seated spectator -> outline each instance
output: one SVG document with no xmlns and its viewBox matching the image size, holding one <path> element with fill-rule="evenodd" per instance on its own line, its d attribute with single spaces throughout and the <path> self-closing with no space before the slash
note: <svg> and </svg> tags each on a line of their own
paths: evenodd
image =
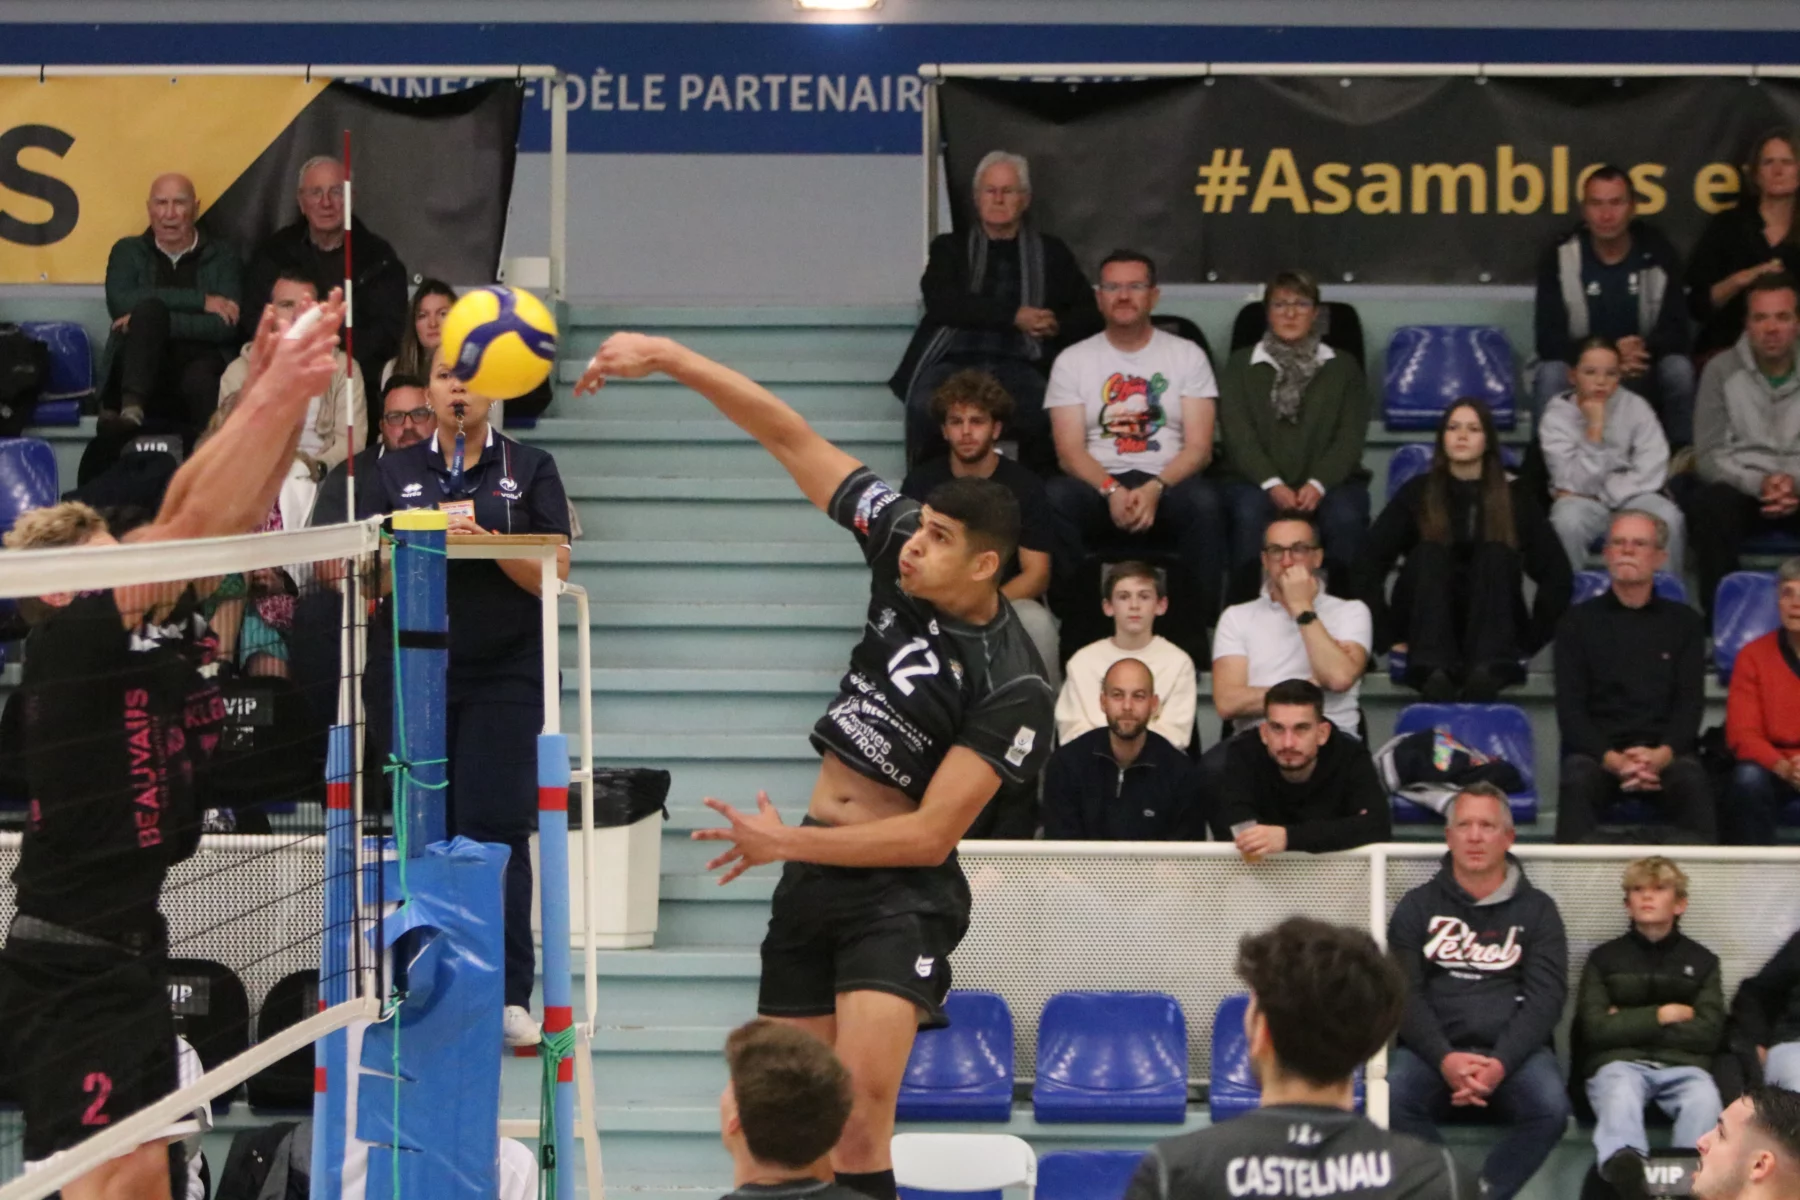
<svg viewBox="0 0 1800 1200">
<path fill-rule="evenodd" d="M 1709 1067 L 1722 1042 L 1725 1018 L 1719 957 L 1681 932 L 1677 923 L 1688 907 L 1688 878 L 1673 861 L 1656 855 L 1630 862 L 1623 874 L 1624 899 L 1631 931 L 1594 949 L 1583 966 L 1571 1045 L 1581 1056 L 1574 1065 L 1596 1117 L 1594 1141 L 1601 1174 L 1622 1197 L 1646 1197 L 1644 1164 L 1649 1152 L 1643 1112 L 1651 1101 L 1674 1119 L 1671 1147 L 1690 1150 L 1718 1121 L 1723 1105 Z"/>
<path fill-rule="evenodd" d="M 1738 204 L 1711 217 L 1694 248 L 1686 278 L 1689 311 L 1700 326 L 1693 352 L 1702 360 L 1737 343 L 1746 323 L 1745 293 L 1752 283 L 1770 273 L 1800 274 L 1800 230 L 1795 229 L 1795 197 L 1800 185 L 1800 170 L 1796 161 L 1800 140 L 1791 129 L 1765 131 L 1752 145 L 1742 168 L 1742 188 Z"/>
<path fill-rule="evenodd" d="M 1029 166 L 1025 158 L 996 149 L 981 160 L 974 174 L 973 197 L 977 220 L 965 233 L 943 233 L 932 241 L 921 287 L 925 315 L 888 386 L 906 406 L 906 439 L 909 464 L 943 453 L 936 422 L 930 416 L 930 400 L 938 385 L 961 368 L 978 367 L 994 375 L 1016 403 L 1013 436 L 1019 440 L 1021 461 L 1043 475 L 1055 462 L 1043 408 L 1046 376 L 1059 351 L 1100 328 L 1087 278 L 1066 244 L 1026 220 L 1031 200 Z"/>
<path fill-rule="evenodd" d="M 1155 619 L 1166 613 L 1168 604 L 1161 571 L 1144 563 L 1128 561 L 1110 565 L 1103 576 L 1102 611 L 1114 621 L 1114 636 L 1087 645 L 1069 658 L 1055 711 L 1058 741 L 1066 745 L 1087 732 L 1105 726 L 1105 715 L 1098 703 L 1105 671 L 1122 658 L 1133 657 L 1145 663 L 1159 682 L 1159 706 L 1150 727 L 1178 749 L 1186 750 L 1194 735 L 1197 687 L 1195 665 L 1186 652 L 1153 632 Z"/>
<path fill-rule="evenodd" d="M 1263 720 L 1255 731 L 1236 735 L 1221 747 L 1224 769 L 1208 773 L 1208 784 L 1216 780 L 1214 835 L 1219 841 L 1232 840 L 1246 861 L 1253 862 L 1282 851 L 1329 852 L 1388 840 L 1391 829 L 1389 798 L 1381 786 L 1367 749 L 1357 738 L 1333 735 L 1333 726 L 1324 716 L 1324 695 L 1316 685 L 1304 679 L 1288 679 L 1268 688 L 1264 696 Z"/>
<path fill-rule="evenodd" d="M 282 529 L 298 529 L 307 524 L 320 482 L 329 470 L 363 447 L 366 419 L 363 377 L 357 364 L 348 361 L 341 350 L 336 352 L 340 370 L 326 391 L 310 400 L 292 465 L 277 501 Z M 279 320 L 289 323 L 318 301 L 312 282 L 298 271 L 284 270 L 273 284 L 270 300 Z M 240 355 L 227 368 L 219 384 L 219 410 L 229 412 L 248 378 L 252 343 L 246 343 Z"/>
<path fill-rule="evenodd" d="M 1155 264 L 1140 252 L 1116 250 L 1101 264 L 1098 294 L 1106 329 L 1064 351 L 1053 368 L 1044 405 L 1050 413 L 1058 461 L 1065 474 L 1048 482 L 1050 499 L 1058 520 L 1058 542 L 1052 558 L 1066 596 L 1093 541 L 1114 534 L 1138 535 L 1161 525 L 1174 543 L 1183 568 L 1191 573 L 1205 626 L 1213 624 L 1225 567 L 1224 526 L 1217 489 L 1201 475 L 1213 452 L 1217 388 L 1206 354 L 1197 344 L 1154 327 L 1149 320 L 1158 298 Z"/>
<path fill-rule="evenodd" d="M 1726 1108 L 1716 1128 L 1704 1134 L 1697 1145 L 1701 1165 L 1688 1181 L 1694 1200 L 1759 1200 L 1800 1194 L 1800 1093 L 1780 1087 L 1759 1086 L 1751 1088 Z"/>
<path fill-rule="evenodd" d="M 1588 339 L 1599 337 L 1617 346 L 1621 375 L 1631 390 L 1651 403 L 1670 442 L 1679 447 L 1691 444 L 1695 372 L 1688 350 L 1687 315 L 1680 291 L 1681 269 L 1675 249 L 1658 227 L 1636 218 L 1633 185 L 1626 171 L 1609 163 L 1587 173 L 1581 189 L 1582 222 L 1568 235 L 1547 248 L 1538 265 L 1535 314 L 1537 364 L 1534 376 L 1532 415 L 1541 416 L 1548 401 L 1567 390 L 1569 375 Z"/>
<path fill-rule="evenodd" d="M 1472 784 L 1451 801 L 1446 820 L 1447 859 L 1435 878 L 1405 893 L 1389 922 L 1388 945 L 1409 982 L 1397 1045 L 1388 1058 L 1391 1129 L 1441 1143 L 1437 1122 L 1455 1110 L 1485 1115 L 1510 1128 L 1488 1153 L 1481 1174 L 1487 1199 L 1509 1200 L 1523 1188 L 1562 1137 L 1572 1111 L 1552 1040 L 1567 995 L 1567 936 L 1555 900 L 1532 885 L 1510 850 L 1516 833 L 1506 796 L 1491 784 Z"/>
<path fill-rule="evenodd" d="M 1620 387 L 1620 355 L 1613 343 L 1597 336 L 1583 341 L 1564 380 L 1572 385 L 1547 398 L 1536 427 L 1550 482 L 1553 499 L 1549 517 L 1574 572 L 1585 568 L 1590 545 L 1607 530 L 1613 514 L 1622 509 L 1636 509 L 1657 516 L 1668 529 L 1668 559 L 1677 574 L 1685 561 L 1684 519 L 1679 506 L 1664 493 L 1670 448 L 1654 411 L 1643 397 Z"/>
<path fill-rule="evenodd" d="M 1443 415 L 1429 471 L 1405 483 L 1376 520 L 1357 572 L 1356 594 L 1368 604 L 1374 619 L 1377 650 L 1397 649 L 1409 654 L 1405 680 L 1432 700 L 1491 701 L 1500 687 L 1524 680 L 1522 661 L 1549 641 L 1571 596 L 1572 572 L 1551 525 L 1525 488 L 1507 475 L 1490 410 L 1480 400 L 1462 399 Z M 1537 589 L 1528 613 L 1522 592 L 1522 577 L 1529 575 Z M 1404 558 L 1390 598 L 1387 592 L 1388 573 Z"/>
<path fill-rule="evenodd" d="M 1735 1037 L 1753 1049 L 1765 1083 L 1800 1091 L 1800 932 L 1790 937 L 1757 974 L 1742 981 L 1730 1011 Z"/>
<path fill-rule="evenodd" d="M 1683 839 L 1707 845 L 1718 841 L 1713 798 L 1696 750 L 1704 703 L 1706 629 L 1692 607 L 1655 595 L 1654 574 L 1667 560 L 1661 519 L 1633 509 L 1615 514 L 1604 552 L 1611 583 L 1607 592 L 1569 609 L 1558 628 L 1555 644 L 1556 709 L 1562 746 L 1556 840 L 1563 843 L 1594 840 L 1600 810 L 1627 793 L 1655 800 Z"/>
<path fill-rule="evenodd" d="M 731 1032 L 724 1049 L 730 1077 L 720 1099 L 721 1138 L 733 1162 L 734 1188 L 723 1200 L 771 1200 L 801 1196 L 809 1200 L 869 1200 L 864 1192 L 831 1180 L 830 1150 L 838 1143 L 852 1106 L 851 1076 L 827 1043 L 794 1026 L 761 1017 Z"/>
<path fill-rule="evenodd" d="M 295 194 L 302 218 L 266 237 L 251 257 L 246 274 L 241 328 L 244 338 L 249 339 L 279 276 L 290 270 L 311 282 L 318 296 L 345 285 L 343 166 L 336 158 L 318 155 L 303 164 Z M 391 244 L 359 218 L 351 247 L 353 287 L 345 287 L 346 302 L 353 306 L 354 352 L 363 378 L 380 378 L 385 364 L 398 352 L 407 318 L 408 273 Z"/>
<path fill-rule="evenodd" d="M 402 334 L 398 352 L 383 367 L 381 381 L 384 387 L 389 377 L 395 374 L 404 374 L 423 379 L 428 378 L 433 353 L 441 343 L 443 321 L 457 299 L 457 293 L 450 285 L 440 280 L 428 278 L 419 282 L 412 295 L 409 319 Z"/>
<path fill-rule="evenodd" d="M 109 253 L 104 292 L 112 325 L 102 357 L 99 433 L 121 440 L 148 423 L 163 431 L 178 432 L 189 444 L 211 416 L 217 400 L 218 380 L 238 339 L 241 266 L 233 247 L 198 230 L 195 224 L 199 206 L 192 181 L 172 172 L 154 180 L 146 205 L 150 225 L 142 234 L 119 239 Z M 262 313 L 258 304 L 248 325 L 253 330 Z"/>
<path fill-rule="evenodd" d="M 1292 270 L 1278 273 L 1263 292 L 1269 328 L 1257 344 L 1232 353 L 1219 380 L 1219 422 L 1225 495 L 1231 512 L 1232 568 L 1256 560 L 1264 527 L 1277 511 L 1294 510 L 1310 513 L 1321 534 L 1327 559 L 1344 569 L 1359 556 L 1369 520 L 1368 475 L 1361 462 L 1371 407 L 1363 366 L 1349 355 L 1338 355 L 1322 341 L 1316 324 L 1321 308 L 1318 283 L 1307 272 Z"/>
<path fill-rule="evenodd" d="M 1257 1111 L 1155 1143 L 1137 1167 L 1123 1200 L 1214 1200 L 1229 1196 L 1359 1196 L 1364 1200 L 1475 1200 L 1477 1185 L 1447 1150 L 1386 1130 L 1356 1111 L 1355 1072 L 1388 1042 L 1399 1022 L 1405 984 L 1397 968 L 1366 931 L 1293 915 L 1267 931 L 1240 939 L 1235 970 L 1250 992 L 1243 1019 L 1244 1054 L 1260 1091 Z M 1357 1179 L 1358 1167 L 1379 1178 Z M 1097 1189 L 1088 1194 L 1096 1200 L 1108 1194 Z"/>
<path fill-rule="evenodd" d="M 430 404 L 426 378 L 397 373 L 389 376 L 383 387 L 378 438 L 354 454 L 354 473 L 357 484 L 357 520 L 383 512 L 377 463 L 389 450 L 398 450 L 435 435 L 436 415 Z M 323 478 L 306 524 L 312 526 L 342 523 L 346 518 L 346 481 L 349 474 L 349 459 L 332 467 Z"/>
<path fill-rule="evenodd" d="M 1157 841 L 1206 839 L 1206 823 L 1197 772 L 1189 758 L 1148 726 L 1158 706 L 1153 673 L 1143 662 L 1130 657 L 1118 660 L 1104 673 L 1100 701 L 1106 724 L 1061 745 L 1045 766 L 1042 807 L 1043 837 L 1054 840 Z"/>
<path fill-rule="evenodd" d="M 1737 568 L 1743 541 L 1752 531 L 1777 530 L 1800 535 L 1800 371 L 1796 371 L 1796 341 L 1800 336 L 1800 318 L 1796 311 L 1800 285 L 1786 272 L 1762 275 L 1747 288 L 1745 330 L 1735 345 L 1711 359 L 1702 374 L 1695 419 L 1696 474 L 1703 483 L 1687 501 L 1688 524 L 1706 534 L 1695 543 L 1695 563 L 1704 605 L 1709 615 L 1719 581 Z"/>
<path fill-rule="evenodd" d="M 1744 845 L 1774 845 L 1777 840 L 1777 820 L 1782 808 L 1800 792 L 1800 557 L 1784 561 L 1777 572 L 1779 628 L 1749 643 L 1739 652 L 1732 670 L 1726 712 L 1726 740 L 1736 761 L 1723 817 L 1728 842 Z"/>
<path fill-rule="evenodd" d="M 1319 572 L 1324 559 L 1315 515 L 1297 510 L 1283 510 L 1267 521 L 1261 543 L 1265 583 L 1258 598 L 1226 609 L 1219 619 L 1213 642 L 1213 704 L 1220 718 L 1239 732 L 1261 721 L 1268 687 L 1287 679 L 1308 678 L 1325 692 L 1325 718 L 1340 732 L 1359 738 L 1363 735 L 1359 707 L 1360 681 L 1370 653 L 1372 630 L 1369 610 L 1362 601 L 1340 599 L 1326 593 Z"/>
<path fill-rule="evenodd" d="M 1041 599 L 1050 584 L 1052 523 L 1042 480 L 1020 464 L 999 454 L 996 446 L 1013 416 L 1013 399 L 990 373 L 968 368 L 950 376 L 932 393 L 931 414 L 949 449 L 945 455 L 916 465 L 905 477 L 901 494 L 924 503 L 935 487 L 951 479 L 969 476 L 990 479 L 1007 487 L 1018 501 L 1021 520 L 1017 553 L 1002 569 L 1003 591 L 1044 662 L 1045 676 L 1053 688 L 1061 686 L 1062 671 L 1057 624 Z"/>
</svg>

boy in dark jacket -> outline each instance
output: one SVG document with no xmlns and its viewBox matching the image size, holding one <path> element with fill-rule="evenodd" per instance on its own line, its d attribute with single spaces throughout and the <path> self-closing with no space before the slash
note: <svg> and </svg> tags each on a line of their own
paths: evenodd
<svg viewBox="0 0 1800 1200">
<path fill-rule="evenodd" d="M 1753 1046 L 1767 1084 L 1800 1092 L 1800 933 L 1794 934 L 1756 975 L 1742 981 L 1730 1013 L 1747 1046 Z"/>
<path fill-rule="evenodd" d="M 1390 920 L 1388 943 L 1408 981 L 1407 1001 L 1388 1069 L 1392 1129 L 1437 1141 L 1436 1121 L 1454 1108 L 1484 1109 L 1511 1129 L 1487 1156 L 1482 1175 L 1490 1200 L 1508 1200 L 1521 1190 L 1560 1139 L 1571 1111 L 1551 1039 L 1566 997 L 1567 940 L 1556 902 L 1533 887 L 1509 852 L 1515 836 L 1506 795 L 1492 785 L 1476 782 L 1455 796 L 1446 812 L 1447 859 L 1436 877 L 1404 895 Z"/>
<path fill-rule="evenodd" d="M 1673 1147 L 1690 1148 L 1717 1123 L 1723 1106 L 1709 1067 L 1722 1037 L 1725 1013 L 1718 956 L 1680 932 L 1677 922 L 1687 909 L 1688 876 L 1669 858 L 1652 856 L 1629 863 L 1623 875 L 1624 902 L 1633 927 L 1627 934 L 1596 947 L 1586 962 L 1580 979 L 1574 1037 L 1579 1056 L 1575 1064 L 1597 1119 L 1594 1141 L 1602 1176 L 1624 1197 L 1645 1197 L 1644 1162 L 1648 1149 L 1643 1112 L 1652 1100 L 1674 1119 Z"/>
</svg>

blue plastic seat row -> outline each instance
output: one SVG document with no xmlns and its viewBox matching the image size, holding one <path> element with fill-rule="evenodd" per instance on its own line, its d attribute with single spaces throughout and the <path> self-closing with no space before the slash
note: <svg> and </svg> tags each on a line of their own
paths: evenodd
<svg viewBox="0 0 1800 1200">
<path fill-rule="evenodd" d="M 1187 1026 L 1179 1003 L 1169 995 L 1146 992 L 1067 992 L 1051 998 L 1040 1015 L 1032 1106 L 1038 1122 L 1180 1123 L 1185 1119 L 1188 1076 Z M 952 991 L 945 1003 L 952 1024 L 946 1029 L 923 1032 L 916 1039 L 897 1103 L 897 1117 L 904 1121 L 1006 1121 L 1011 1117 L 1014 1067 L 1014 1032 L 1011 1014 L 1001 996 L 986 992 Z"/>
<path fill-rule="evenodd" d="M 1036 1200 L 1122 1200 L 1128 1185 L 1144 1156 L 1144 1150 L 1077 1150 L 1053 1152 L 1037 1159 Z M 898 1191 L 903 1200 L 937 1200 L 941 1197 L 953 1197 L 957 1200 L 1003 1200 L 1000 1191 L 946 1193 L 903 1187 Z"/>
</svg>

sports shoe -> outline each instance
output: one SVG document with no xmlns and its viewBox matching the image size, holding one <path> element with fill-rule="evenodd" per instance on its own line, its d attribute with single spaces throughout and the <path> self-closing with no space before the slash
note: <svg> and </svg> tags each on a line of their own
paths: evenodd
<svg viewBox="0 0 1800 1200">
<path fill-rule="evenodd" d="M 1634 1149 L 1626 1148 L 1613 1154 L 1600 1169 L 1601 1176 L 1623 1200 L 1645 1200 L 1650 1194 L 1646 1186 L 1645 1161 Z"/>
<path fill-rule="evenodd" d="M 504 1045 L 508 1047 L 518 1047 L 535 1046 L 542 1041 L 541 1027 L 525 1007 L 509 1005 L 504 1008 L 503 1021 Z"/>
</svg>

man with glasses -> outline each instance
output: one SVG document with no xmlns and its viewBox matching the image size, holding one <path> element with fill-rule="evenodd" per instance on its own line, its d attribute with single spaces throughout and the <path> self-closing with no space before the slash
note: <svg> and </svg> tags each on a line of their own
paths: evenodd
<svg viewBox="0 0 1800 1200">
<path fill-rule="evenodd" d="M 426 397 L 426 381 L 416 376 L 395 373 L 383 386 L 379 441 L 354 455 L 354 472 L 357 483 L 357 520 L 385 511 L 376 477 L 378 462 L 385 453 L 421 442 L 435 433 L 437 418 Z M 307 523 L 314 527 L 345 522 L 347 465 L 340 463 L 325 476 Z"/>
<path fill-rule="evenodd" d="M 1562 843 L 1598 841 L 1600 810 L 1627 796 L 1650 802 L 1676 830 L 1675 841 L 1703 844 L 1717 843 L 1715 809 L 1706 774 L 1695 754 L 1704 706 L 1705 626 L 1694 608 L 1655 595 L 1654 574 L 1667 560 L 1668 529 L 1660 517 L 1629 508 L 1614 515 L 1603 553 L 1612 585 L 1604 594 L 1567 610 L 1553 642 L 1557 716 L 1562 748 L 1555 840 Z"/>
<path fill-rule="evenodd" d="M 333 157 L 322 155 L 308 159 L 301 169 L 295 196 L 302 218 L 266 237 L 252 256 L 246 273 L 241 325 L 245 338 L 249 338 L 278 277 L 285 270 L 296 271 L 311 281 L 318 296 L 327 295 L 332 287 L 345 288 L 347 304 L 353 307 L 354 351 L 364 378 L 380 379 L 383 365 L 397 353 L 409 316 L 408 274 L 393 246 L 358 218 L 351 247 L 353 289 L 345 286 L 345 212 L 343 196 L 345 178 L 342 164 Z"/>
<path fill-rule="evenodd" d="M 1218 622 L 1213 644 L 1213 704 L 1220 718 L 1241 732 L 1261 722 L 1268 687 L 1287 679 L 1309 679 L 1324 691 L 1324 716 L 1339 732 L 1362 737 L 1359 703 L 1360 680 L 1368 661 L 1372 640 L 1372 617 L 1364 602 L 1337 598 L 1326 593 L 1319 573 L 1323 558 L 1317 515 L 1296 509 L 1279 512 L 1267 523 L 1261 540 L 1264 584 L 1257 598 L 1225 609 Z"/>
<path fill-rule="evenodd" d="M 1363 366 L 1352 357 L 1335 353 L 1322 339 L 1318 283 L 1304 271 L 1290 270 L 1277 273 L 1264 290 L 1268 329 L 1256 344 L 1234 352 L 1219 380 L 1221 449 L 1225 499 L 1231 513 L 1233 578 L 1257 558 L 1261 533 L 1275 512 L 1292 509 L 1309 514 L 1321 531 L 1326 557 L 1343 572 L 1361 551 L 1369 520 L 1368 474 L 1361 462 L 1371 406 Z"/>
<path fill-rule="evenodd" d="M 971 183 L 975 218 L 965 233 L 945 233 L 933 240 L 921 285 L 924 316 L 888 386 L 905 405 L 908 466 L 946 454 L 947 447 L 931 414 L 931 399 L 938 386 L 961 369 L 978 368 L 991 373 L 1012 396 L 1015 411 L 1007 434 L 1018 441 L 1020 461 L 1040 475 L 1051 473 L 1055 460 L 1043 407 L 1046 375 L 1059 351 L 1101 327 L 1088 281 L 1071 251 L 1061 240 L 1037 229 L 1027 216 L 1031 202 L 1030 166 L 1024 157 L 995 149 L 979 161 Z"/>
<path fill-rule="evenodd" d="M 1152 326 L 1151 317 L 1159 296 L 1154 260 L 1136 251 L 1116 250 L 1102 262 L 1097 293 L 1106 329 L 1066 350 L 1054 364 L 1046 399 L 1063 476 L 1048 482 L 1049 497 L 1058 519 L 1058 542 L 1051 559 L 1061 596 L 1075 596 L 1083 558 L 1102 540 L 1116 542 L 1161 527 L 1192 580 L 1200 605 L 1199 624 L 1210 625 L 1216 612 L 1225 559 L 1223 514 L 1216 489 L 1201 474 L 1212 457 L 1217 388 L 1207 354 L 1195 343 Z"/>
</svg>

